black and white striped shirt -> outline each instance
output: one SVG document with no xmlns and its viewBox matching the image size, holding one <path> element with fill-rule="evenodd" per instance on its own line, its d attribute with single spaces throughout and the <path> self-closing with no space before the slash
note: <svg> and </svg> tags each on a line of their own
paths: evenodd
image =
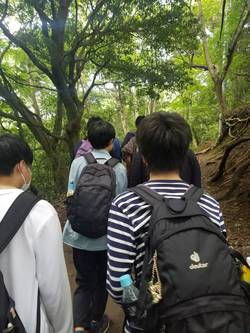
<svg viewBox="0 0 250 333">
<path fill-rule="evenodd" d="M 110 294 L 116 301 L 121 302 L 122 290 L 119 281 L 120 276 L 131 273 L 133 269 L 138 280 L 142 272 L 142 268 L 145 250 L 144 240 L 148 227 L 151 216 L 152 208 L 141 198 L 136 194 L 128 190 L 115 198 L 113 202 L 110 210 L 108 228 L 108 257 L 107 280 L 107 288 Z M 161 181 L 150 181 L 144 184 L 167 198 L 181 198 L 190 186 L 182 181 L 163 180 Z M 207 194 L 203 194 L 198 203 L 201 208 L 207 213 L 212 223 L 215 223 L 222 232 L 226 231 L 220 207 L 217 201 Z M 125 328 L 125 332 L 129 332 L 129 328 Z"/>
</svg>

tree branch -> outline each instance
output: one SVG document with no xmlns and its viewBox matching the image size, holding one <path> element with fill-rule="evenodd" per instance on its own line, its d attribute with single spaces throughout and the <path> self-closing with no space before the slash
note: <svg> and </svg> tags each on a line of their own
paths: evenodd
<svg viewBox="0 0 250 333">
<path fill-rule="evenodd" d="M 2 96 L 6 102 L 13 111 L 18 113 L 21 114 L 22 118 L 20 118 L 20 121 L 25 122 L 30 129 L 36 137 L 44 137 L 42 138 L 46 140 L 44 134 L 51 137 L 62 140 L 65 140 L 65 137 L 57 136 L 50 132 L 42 123 L 40 118 L 34 113 L 29 110 L 23 102 L 17 95 L 14 91 L 9 89 L 0 83 L 0 96 Z M 11 119 L 13 118 L 10 118 L 9 114 L 4 114 L 2 112 L 2 116 L 6 116 L 7 115 L 7 118 Z M 18 120 L 16 118 L 12 120 Z"/>
<path fill-rule="evenodd" d="M 79 1 L 75 0 L 75 32 L 77 35 L 78 20 L 78 2 Z"/>
<path fill-rule="evenodd" d="M 35 0 L 29 0 L 29 2 L 34 8 L 37 12 L 40 18 L 41 18 L 45 21 L 50 24 L 52 23 L 52 20 L 49 18 L 41 7 L 41 3 L 39 1 Z"/>
<path fill-rule="evenodd" d="M 216 68 L 213 63 L 210 56 L 207 38 L 205 22 L 204 15 L 203 11 L 202 4 L 201 0 L 197 0 L 199 11 L 199 19 L 201 26 L 202 34 L 201 38 L 202 38 L 203 47 L 206 61 L 208 68 L 213 80 L 215 81 L 218 79 L 218 75 L 216 69 Z"/>
<path fill-rule="evenodd" d="M 1 15 L 0 21 L 2 22 L 5 18 L 7 14 L 8 6 L 8 0 L 6 0 L 5 3 L 2 16 Z"/>
<path fill-rule="evenodd" d="M 54 0 L 50 0 L 51 8 L 52 16 L 54 20 L 56 17 L 56 11 L 55 4 Z"/>
<path fill-rule="evenodd" d="M 224 23 L 225 12 L 226 0 L 223 0 L 222 10 L 221 23 L 220 31 L 220 35 L 219 39 L 221 40 L 222 34 Z"/>
<path fill-rule="evenodd" d="M 82 102 L 82 105 L 84 105 L 91 91 L 95 85 L 95 81 L 97 76 L 100 72 L 106 65 L 109 61 L 108 59 L 103 65 L 99 67 L 97 71 L 96 71 L 94 75 L 91 83 L 84 95 Z"/>
<path fill-rule="evenodd" d="M 0 22 L 0 27 L 7 38 L 17 46 L 21 48 L 27 55 L 36 67 L 37 67 L 50 78 L 53 83 L 53 76 L 45 65 L 40 62 L 33 53 L 22 41 L 17 38 L 12 34 L 11 33 L 1 21 Z"/>
<path fill-rule="evenodd" d="M 241 34 L 248 19 L 250 15 L 250 4 L 248 4 L 245 11 L 245 9 L 244 7 L 243 13 L 231 40 L 230 44 L 228 48 L 226 58 L 227 56 L 227 61 L 223 69 L 221 77 L 223 81 L 224 80 L 226 76 L 230 65 L 232 61 L 235 50 Z"/>
<path fill-rule="evenodd" d="M 5 112 L 0 109 L 0 115 L 1 117 L 15 121 L 19 121 L 23 123 L 27 123 L 25 119 L 22 117 L 17 118 L 15 115 L 8 113 Z"/>
<path fill-rule="evenodd" d="M 1 66 L 3 59 L 5 55 L 10 48 L 11 44 L 11 42 L 9 42 L 5 49 L 3 51 L 0 57 L 0 66 Z"/>
<path fill-rule="evenodd" d="M 75 39 L 72 43 L 72 47 L 69 53 L 75 54 L 81 43 L 83 38 L 85 37 L 86 32 L 90 25 L 92 21 L 94 16 L 95 16 L 105 3 L 107 1 L 103 0 L 99 0 L 101 1 L 97 2 L 96 6 L 92 11 L 88 17 L 87 21 L 84 27 L 81 32 Z"/>
<path fill-rule="evenodd" d="M 26 86 L 39 89 L 42 89 L 55 92 L 58 90 L 51 88 L 43 86 L 30 84 L 25 81 L 20 81 L 16 79 L 12 76 L 8 74 L 5 75 L 9 78 L 9 79 L 13 81 L 17 84 L 19 85 Z"/>
<path fill-rule="evenodd" d="M 58 94 L 57 99 L 56 116 L 55 118 L 53 130 L 53 135 L 59 136 L 61 133 L 62 129 L 63 115 L 64 111 L 64 107 L 62 102 Z"/>
<path fill-rule="evenodd" d="M 205 71 L 208 71 L 208 66 L 204 65 L 189 64 L 188 65 L 189 67 L 195 69 L 201 69 Z"/>
</svg>

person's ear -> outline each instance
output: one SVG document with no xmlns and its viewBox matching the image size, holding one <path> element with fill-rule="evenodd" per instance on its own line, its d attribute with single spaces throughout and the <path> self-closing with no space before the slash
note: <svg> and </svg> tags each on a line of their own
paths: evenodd
<svg viewBox="0 0 250 333">
<path fill-rule="evenodd" d="M 16 164 L 14 168 L 14 172 L 18 172 L 18 173 L 22 172 L 22 174 L 26 166 L 26 164 L 24 160 L 22 160 L 20 161 Z"/>
<path fill-rule="evenodd" d="M 111 151 L 113 147 L 113 139 L 112 139 L 108 142 L 107 147 L 110 152 Z"/>
</svg>

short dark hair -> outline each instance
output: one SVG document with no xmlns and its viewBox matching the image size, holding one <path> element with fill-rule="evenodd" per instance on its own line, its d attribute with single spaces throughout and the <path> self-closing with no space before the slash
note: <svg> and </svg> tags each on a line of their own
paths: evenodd
<svg viewBox="0 0 250 333">
<path fill-rule="evenodd" d="M 90 126 L 94 123 L 98 121 L 102 120 L 102 118 L 98 116 L 93 116 L 89 118 L 86 126 L 88 132 Z"/>
<path fill-rule="evenodd" d="M 102 149 L 106 147 L 110 141 L 111 140 L 115 138 L 115 130 L 113 126 L 108 122 L 103 120 L 99 120 L 91 124 L 88 131 L 88 138 L 93 148 L 98 149 Z"/>
<path fill-rule="evenodd" d="M 144 118 L 139 127 L 136 136 L 139 149 L 148 164 L 149 170 L 156 171 L 172 171 L 176 170 L 180 171 L 187 151 L 192 139 L 192 135 L 190 127 L 183 117 L 177 113 L 171 112 L 156 112 Z"/>
<path fill-rule="evenodd" d="M 31 166 L 33 161 L 33 155 L 32 151 L 26 142 L 19 137 L 15 135 L 11 134 L 2 134 L 0 137 L 0 175 L 11 175 L 16 164 L 18 164 L 23 159 L 27 165 Z"/>
<path fill-rule="evenodd" d="M 138 128 L 138 127 L 143 119 L 146 117 L 142 115 L 141 115 L 137 117 L 135 121 L 136 128 Z"/>
</svg>

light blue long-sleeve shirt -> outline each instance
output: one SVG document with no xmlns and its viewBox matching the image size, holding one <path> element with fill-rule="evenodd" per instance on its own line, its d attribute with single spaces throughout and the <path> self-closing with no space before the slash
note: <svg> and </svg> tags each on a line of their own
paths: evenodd
<svg viewBox="0 0 250 333">
<path fill-rule="evenodd" d="M 105 235 L 99 238 L 95 239 L 89 238 L 82 235 L 72 230 L 70 223 L 67 220 L 63 233 L 63 239 L 64 243 L 72 247 L 84 250 L 91 251 L 102 251 L 107 249 L 107 236 Z M 83 169 L 87 164 L 86 160 L 83 155 L 73 160 L 70 170 L 68 184 L 68 189 L 71 183 L 77 184 Z M 127 187 L 127 175 L 125 167 L 120 163 L 119 163 L 114 167 L 114 171 L 116 175 L 116 195 L 122 193 Z M 107 150 L 95 150 L 95 148 L 92 152 L 98 163 L 103 164 L 112 157 Z"/>
</svg>

